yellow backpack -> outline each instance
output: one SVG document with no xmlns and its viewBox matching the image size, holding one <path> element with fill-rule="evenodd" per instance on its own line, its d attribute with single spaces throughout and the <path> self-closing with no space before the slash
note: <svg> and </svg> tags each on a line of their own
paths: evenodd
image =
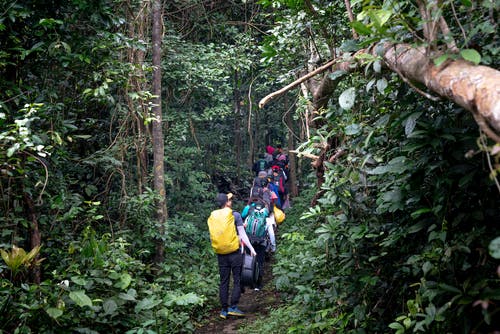
<svg viewBox="0 0 500 334">
<path fill-rule="evenodd" d="M 277 224 L 280 224 L 285 220 L 286 216 L 284 212 L 275 205 L 273 211 L 275 220 Z"/>
<path fill-rule="evenodd" d="M 228 254 L 236 251 L 239 247 L 239 239 L 236 232 L 236 228 L 233 214 L 231 208 L 222 208 L 224 209 L 213 210 L 207 221 L 210 234 L 211 244 L 216 254 Z"/>
</svg>

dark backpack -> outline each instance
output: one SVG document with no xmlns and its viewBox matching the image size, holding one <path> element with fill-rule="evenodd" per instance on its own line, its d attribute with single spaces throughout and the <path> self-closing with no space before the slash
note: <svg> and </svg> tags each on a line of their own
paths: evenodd
<svg viewBox="0 0 500 334">
<path fill-rule="evenodd" d="M 257 243 L 265 242 L 266 232 L 266 220 L 267 214 L 266 209 L 264 205 L 260 203 L 253 203 L 250 207 L 248 215 L 245 220 L 246 226 L 246 232 L 252 244 Z"/>
<path fill-rule="evenodd" d="M 255 178 L 253 184 L 253 186 L 250 191 L 250 197 L 253 198 L 258 198 L 262 200 L 263 198 L 264 193 L 264 189 L 263 187 L 268 184 L 268 180 L 267 179 L 259 178 Z"/>
<path fill-rule="evenodd" d="M 267 168 L 267 161 L 263 159 L 259 160 L 258 159 L 257 165 L 258 171 L 265 171 Z"/>
</svg>

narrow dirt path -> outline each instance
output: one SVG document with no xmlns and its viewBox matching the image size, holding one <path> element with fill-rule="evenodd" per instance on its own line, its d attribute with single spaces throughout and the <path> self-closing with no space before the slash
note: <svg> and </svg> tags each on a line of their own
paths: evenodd
<svg viewBox="0 0 500 334">
<path fill-rule="evenodd" d="M 245 317 L 238 317 L 230 316 L 226 319 L 219 318 L 220 307 L 211 310 L 206 321 L 202 327 L 198 328 L 195 332 L 197 334 L 212 334 L 216 333 L 227 334 L 233 334 L 238 333 L 238 329 L 243 325 L 254 322 L 257 319 L 266 316 L 271 308 L 277 307 L 280 302 L 279 294 L 275 290 L 272 275 L 272 266 L 274 259 L 272 258 L 264 264 L 264 288 L 260 291 L 255 291 L 249 288 L 246 288 L 240 299 L 238 307 L 247 314 Z"/>
</svg>

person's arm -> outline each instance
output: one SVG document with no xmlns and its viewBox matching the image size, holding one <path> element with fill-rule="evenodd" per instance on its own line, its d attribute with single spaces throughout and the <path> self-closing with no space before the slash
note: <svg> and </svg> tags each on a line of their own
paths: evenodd
<svg viewBox="0 0 500 334">
<path fill-rule="evenodd" d="M 248 213 L 250 206 L 248 205 L 246 205 L 243 210 L 241 214 L 241 218 L 244 219 L 245 219 L 248 214 Z"/>
<path fill-rule="evenodd" d="M 233 210 L 233 214 L 235 218 L 235 222 L 240 240 L 241 240 L 250 251 L 251 256 L 256 256 L 256 253 L 254 249 L 249 240 L 245 230 L 241 216 L 238 212 L 234 211 Z"/>
<path fill-rule="evenodd" d="M 275 235 L 272 220 L 270 221 L 266 219 L 266 228 L 270 239 L 272 252 L 275 252 L 276 250 L 276 246 Z"/>
<path fill-rule="evenodd" d="M 253 247 L 250 242 L 243 226 L 238 226 L 238 233 L 245 246 L 250 250 L 250 254 L 253 256 L 256 256 L 256 253 Z"/>
</svg>

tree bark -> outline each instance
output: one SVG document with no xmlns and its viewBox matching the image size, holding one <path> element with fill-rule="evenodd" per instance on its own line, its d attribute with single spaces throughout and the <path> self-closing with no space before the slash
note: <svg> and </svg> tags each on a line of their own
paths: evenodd
<svg viewBox="0 0 500 334">
<path fill-rule="evenodd" d="M 234 127 L 234 146 L 237 168 L 236 184 L 239 186 L 240 185 L 241 171 L 241 149 L 242 145 L 241 134 L 241 99 L 239 87 L 239 73 L 236 69 L 234 72 L 234 78 L 233 99 L 235 116 Z"/>
<path fill-rule="evenodd" d="M 288 129 L 288 151 L 290 176 L 289 185 L 289 192 L 292 197 L 298 196 L 297 175 L 297 169 L 296 156 L 289 152 L 295 149 L 295 143 L 293 129 L 293 123 L 291 113 L 292 112 L 288 111 L 286 117 L 286 121 Z"/>
<path fill-rule="evenodd" d="M 35 207 L 33 200 L 30 195 L 25 191 L 23 186 L 23 192 L 25 208 L 28 217 L 30 222 L 30 249 L 34 249 L 36 247 L 41 245 L 41 233 L 39 229 L 38 219 L 37 219 Z M 39 265 L 35 265 L 30 268 L 30 275 L 32 279 L 35 284 L 40 284 L 41 280 L 41 271 Z M 38 253 L 35 258 L 33 262 L 34 264 L 41 257 Z"/>
<path fill-rule="evenodd" d="M 154 188 L 159 197 L 156 204 L 156 208 L 158 228 L 158 235 L 156 241 L 155 259 L 154 260 L 157 264 L 162 263 L 164 259 L 164 243 L 163 238 L 166 228 L 167 211 L 166 202 L 166 194 L 164 176 L 164 142 L 162 125 L 161 82 L 161 51 L 162 29 L 162 2 L 159 0 L 153 0 L 153 17 L 152 38 L 153 48 L 152 52 L 153 74 L 153 93 L 154 95 L 152 108 L 154 116 L 153 124 L 153 136 L 154 174 Z"/>
</svg>

